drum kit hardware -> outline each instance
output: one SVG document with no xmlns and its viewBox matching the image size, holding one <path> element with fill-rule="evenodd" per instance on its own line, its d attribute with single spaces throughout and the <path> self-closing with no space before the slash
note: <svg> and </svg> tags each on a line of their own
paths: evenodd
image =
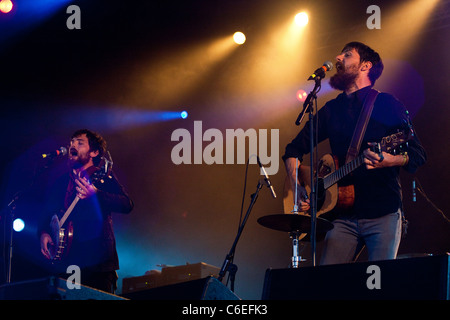
<svg viewBox="0 0 450 320">
<path fill-rule="evenodd" d="M 305 237 L 311 227 L 311 217 L 312 216 L 295 212 L 291 214 L 281 213 L 283 214 L 275 214 L 264 216 L 258 219 L 257 222 L 261 225 L 268 228 L 279 231 L 287 232 L 292 240 L 293 255 L 292 258 L 292 268 L 298 268 L 299 262 L 304 261 L 299 254 L 299 241 L 302 240 L 308 241 L 309 237 Z M 327 231 L 331 230 L 333 227 L 332 223 L 325 219 L 318 217 L 316 219 L 316 231 L 319 239 L 323 238 Z"/>
<path fill-rule="evenodd" d="M 316 216 L 313 222 L 311 216 L 303 212 L 299 212 L 298 199 L 297 192 L 298 194 L 297 186 L 292 190 L 288 176 L 286 177 L 284 186 L 283 203 L 284 213 L 278 214 L 274 214 L 261 217 L 256 221 L 261 225 L 270 229 L 288 233 L 292 241 L 292 268 L 298 268 L 301 261 L 305 261 L 299 254 L 299 241 L 312 241 L 323 240 L 327 232 L 333 228 L 333 224 L 329 221 L 323 218 Z M 311 231 L 313 227 L 315 229 L 314 237 Z M 298 173 L 297 169 L 295 175 L 298 176 Z"/>
</svg>

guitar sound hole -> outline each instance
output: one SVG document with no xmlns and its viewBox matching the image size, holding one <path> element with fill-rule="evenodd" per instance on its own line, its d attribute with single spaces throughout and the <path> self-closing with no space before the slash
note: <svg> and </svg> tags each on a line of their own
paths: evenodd
<svg viewBox="0 0 450 320">
<path fill-rule="evenodd" d="M 321 163 L 319 171 L 319 176 L 322 177 L 323 177 L 331 173 L 331 171 L 332 171 L 330 167 Z"/>
</svg>

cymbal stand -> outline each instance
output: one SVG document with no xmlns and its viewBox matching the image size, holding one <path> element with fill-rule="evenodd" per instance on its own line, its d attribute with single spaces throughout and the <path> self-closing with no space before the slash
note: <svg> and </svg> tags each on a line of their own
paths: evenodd
<svg viewBox="0 0 450 320">
<path fill-rule="evenodd" d="M 299 266 L 299 262 L 304 261 L 305 261 L 299 254 L 299 238 L 300 232 L 297 230 L 289 232 L 289 235 L 292 240 L 292 250 L 291 267 L 294 268 L 298 268 Z M 298 175 L 299 161 L 297 157 L 296 159 L 295 172 L 295 176 L 294 201 L 294 206 L 292 212 L 292 214 L 297 215 L 299 214 L 298 209 Z"/>
<path fill-rule="evenodd" d="M 292 245 L 293 251 L 291 267 L 294 268 L 298 268 L 299 266 L 299 262 L 305 261 L 307 260 L 303 259 L 302 258 L 299 254 L 299 243 L 300 245 L 299 238 L 300 232 L 298 231 L 292 231 L 294 232 L 290 232 L 290 237 L 292 240 Z"/>
<path fill-rule="evenodd" d="M 292 240 L 292 247 L 293 251 L 291 267 L 294 268 L 298 268 L 299 263 L 300 261 L 304 261 L 300 255 L 299 257 L 299 232 L 297 231 L 293 231 L 289 233 Z M 293 214 L 297 214 L 298 216 L 298 196 L 297 198 L 298 186 L 297 182 L 298 180 L 298 158 L 296 158 L 295 174 L 296 178 L 295 189 L 294 199 L 294 203 Z"/>
</svg>

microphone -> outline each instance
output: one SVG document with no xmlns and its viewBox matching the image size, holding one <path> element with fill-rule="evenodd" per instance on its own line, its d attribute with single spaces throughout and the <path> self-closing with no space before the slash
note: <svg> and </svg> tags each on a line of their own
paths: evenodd
<svg viewBox="0 0 450 320">
<path fill-rule="evenodd" d="M 42 158 L 54 158 L 60 156 L 65 156 L 67 153 L 67 148 L 63 147 L 60 147 L 59 149 L 52 152 L 46 154 L 42 154 Z"/>
<path fill-rule="evenodd" d="M 259 158 L 257 155 L 257 162 L 263 173 L 265 177 L 264 179 L 267 185 L 270 190 L 273 197 L 274 198 L 276 198 L 276 194 L 274 190 L 273 186 L 272 186 L 267 173 L 265 169 L 261 163 Z"/>
<path fill-rule="evenodd" d="M 416 183 L 415 178 L 412 182 L 412 201 L 415 202 L 416 202 Z"/>
<path fill-rule="evenodd" d="M 309 80 L 314 80 L 321 79 L 325 77 L 325 72 L 332 70 L 333 66 L 332 62 L 328 61 L 326 61 L 321 67 L 316 70 L 315 71 L 308 79 Z"/>
<path fill-rule="evenodd" d="M 316 95 L 317 93 L 320 89 L 320 80 L 325 77 L 325 72 L 330 70 L 334 67 L 333 66 L 332 62 L 328 61 L 324 62 L 323 66 L 317 69 L 308 79 L 309 80 L 315 80 L 315 86 L 313 90 L 307 97 L 304 102 L 303 106 L 303 110 L 300 113 L 295 122 L 296 126 L 300 125 L 300 124 L 303 119 L 304 115 L 312 110 L 312 104 L 311 100 L 316 99 Z"/>
</svg>

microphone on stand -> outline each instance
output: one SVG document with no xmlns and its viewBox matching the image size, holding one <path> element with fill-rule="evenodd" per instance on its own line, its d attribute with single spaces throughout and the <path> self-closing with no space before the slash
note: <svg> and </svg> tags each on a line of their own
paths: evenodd
<svg viewBox="0 0 450 320">
<path fill-rule="evenodd" d="M 299 126 L 303 119 L 304 115 L 308 112 L 309 112 L 310 105 L 312 104 L 311 100 L 316 99 L 316 95 L 317 93 L 320 89 L 320 82 L 325 76 L 325 72 L 332 70 L 333 66 L 332 62 L 328 61 L 327 61 L 322 65 L 323 66 L 319 68 L 307 79 L 310 80 L 315 80 L 315 86 L 313 90 L 307 97 L 303 105 L 303 109 L 302 110 L 298 116 L 295 122 L 296 125 Z"/>
<path fill-rule="evenodd" d="M 65 156 L 67 153 L 67 148 L 63 147 L 60 147 L 59 149 L 52 152 L 46 154 L 42 154 L 42 158 L 52 158 L 60 156 Z"/>
<path fill-rule="evenodd" d="M 273 186 L 272 186 L 267 173 L 265 169 L 261 163 L 259 158 L 257 155 L 257 162 L 263 173 L 265 177 L 264 179 L 267 185 L 270 190 L 273 197 L 274 198 L 276 198 L 276 194 L 274 190 Z"/>
<path fill-rule="evenodd" d="M 314 73 L 307 79 L 310 80 L 318 80 L 315 78 L 321 79 L 325 77 L 325 72 L 332 70 L 333 66 L 333 63 L 329 61 L 325 61 L 322 66 L 314 71 Z"/>
</svg>

